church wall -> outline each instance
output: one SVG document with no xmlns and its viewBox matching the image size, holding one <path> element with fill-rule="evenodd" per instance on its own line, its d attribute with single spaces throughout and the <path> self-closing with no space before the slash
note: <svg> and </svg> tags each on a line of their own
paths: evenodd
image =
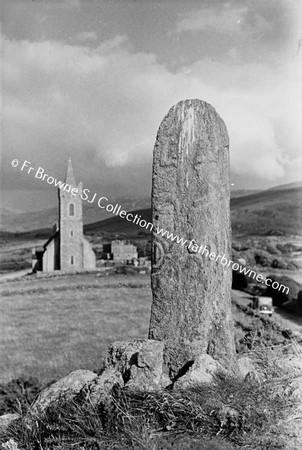
<svg viewBox="0 0 302 450">
<path fill-rule="evenodd" d="M 84 269 L 88 270 L 92 270 L 96 268 L 96 256 L 89 242 L 84 237 L 83 239 L 83 248 L 84 252 L 83 253 L 84 265 Z"/>
<path fill-rule="evenodd" d="M 42 265 L 42 270 L 48 272 L 52 271 L 54 270 L 55 250 L 55 240 L 52 240 L 48 245 L 46 249 L 43 254 Z"/>
</svg>

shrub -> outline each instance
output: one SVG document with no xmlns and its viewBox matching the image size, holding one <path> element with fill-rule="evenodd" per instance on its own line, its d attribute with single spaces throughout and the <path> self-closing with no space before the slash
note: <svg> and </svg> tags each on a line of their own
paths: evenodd
<svg viewBox="0 0 302 450">
<path fill-rule="evenodd" d="M 267 289 L 266 294 L 267 295 L 273 298 L 274 305 L 279 306 L 288 301 L 291 301 L 297 298 L 299 290 L 301 289 L 301 285 L 297 282 L 289 277 L 285 276 L 278 276 L 271 274 L 266 278 L 270 278 L 274 283 L 274 281 L 278 282 L 280 286 L 282 285 L 288 288 L 288 290 L 284 289 L 279 290 L 277 289 L 273 289 L 270 285 Z"/>
<path fill-rule="evenodd" d="M 266 247 L 267 252 L 273 255 L 281 254 L 280 253 L 280 251 L 276 248 L 273 246 L 268 244 Z"/>
<path fill-rule="evenodd" d="M 256 251 L 254 255 L 255 263 L 262 266 L 270 266 L 271 264 L 271 262 L 270 255 L 265 253 L 266 252 L 260 251 Z"/>
</svg>

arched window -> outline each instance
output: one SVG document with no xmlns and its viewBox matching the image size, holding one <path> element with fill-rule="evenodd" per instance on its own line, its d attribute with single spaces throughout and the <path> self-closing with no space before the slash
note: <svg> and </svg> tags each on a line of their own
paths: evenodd
<svg viewBox="0 0 302 450">
<path fill-rule="evenodd" d="M 74 204 L 70 203 L 72 204 L 69 204 L 69 216 L 74 216 Z"/>
<path fill-rule="evenodd" d="M 75 264 L 74 263 L 74 257 L 75 256 L 71 255 L 71 265 Z"/>
<path fill-rule="evenodd" d="M 73 236 L 73 230 L 70 231 L 70 236 Z"/>
</svg>

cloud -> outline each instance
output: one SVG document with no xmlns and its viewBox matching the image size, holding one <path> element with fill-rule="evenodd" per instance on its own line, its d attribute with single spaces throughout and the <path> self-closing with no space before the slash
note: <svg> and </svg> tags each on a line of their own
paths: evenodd
<svg viewBox="0 0 302 450">
<path fill-rule="evenodd" d="M 264 14 L 259 14 L 259 4 L 257 10 L 255 7 L 257 0 L 249 3 L 249 6 L 236 5 L 229 3 L 219 4 L 213 3 L 211 7 L 203 8 L 196 10 L 190 11 L 178 20 L 176 27 L 176 33 L 191 32 L 214 32 L 220 35 L 227 34 L 232 35 L 241 33 L 254 40 L 259 40 L 267 32 L 272 31 L 272 26 L 266 18 Z"/>
<path fill-rule="evenodd" d="M 219 33 L 231 32 L 236 30 L 236 28 L 240 27 L 245 20 L 249 9 L 246 6 L 242 7 L 231 8 L 225 5 L 223 9 L 213 8 L 204 8 L 200 10 L 190 11 L 182 18 L 177 22 L 177 32 L 180 33 L 186 31 L 204 31 L 213 30 Z"/>
<path fill-rule="evenodd" d="M 97 40 L 97 33 L 94 31 L 82 31 L 76 35 L 76 39 L 82 42 L 89 41 L 93 41 Z"/>
<path fill-rule="evenodd" d="M 52 175 L 59 176 L 65 171 L 65 161 L 70 154 L 76 162 L 77 174 L 93 186 L 102 186 L 123 193 L 127 186 L 140 195 L 149 191 L 152 154 L 156 133 L 161 120 L 173 104 L 185 98 L 199 98 L 207 101 L 213 105 L 226 122 L 231 139 L 231 160 L 233 173 L 278 182 L 300 157 L 297 143 L 302 140 L 298 125 L 302 121 L 300 104 L 301 98 L 301 68 L 297 61 L 276 69 L 263 64 L 250 64 L 236 65 L 230 62 L 217 62 L 207 59 L 197 61 L 188 68 L 183 67 L 173 72 L 158 62 L 154 54 L 134 51 L 125 36 L 118 36 L 94 48 L 51 41 L 39 42 L 4 40 L 4 60 L 2 72 L 3 99 L 2 116 L 3 137 L 2 142 L 8 166 L 12 157 L 28 160 L 49 170 Z"/>
</svg>

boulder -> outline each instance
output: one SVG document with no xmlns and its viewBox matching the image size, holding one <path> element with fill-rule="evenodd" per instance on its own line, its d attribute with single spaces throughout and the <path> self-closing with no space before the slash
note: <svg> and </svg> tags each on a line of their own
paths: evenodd
<svg viewBox="0 0 302 450">
<path fill-rule="evenodd" d="M 240 375 L 243 379 L 247 377 L 256 379 L 258 376 L 257 371 L 252 361 L 248 356 L 244 355 L 240 356 L 239 356 L 238 360 L 237 360 L 239 368 Z"/>
<path fill-rule="evenodd" d="M 271 264 L 271 266 L 272 268 L 287 269 L 287 265 L 284 261 L 280 259 L 274 258 Z"/>
<path fill-rule="evenodd" d="M 140 340 L 142 341 L 118 342 L 113 343 L 109 349 L 106 365 L 107 369 L 111 368 L 120 372 L 127 388 L 146 391 L 152 391 L 161 389 L 171 384 L 171 381 L 164 371 L 164 342 L 152 340 Z"/>
<path fill-rule="evenodd" d="M 286 254 L 287 252 L 287 250 L 284 245 L 283 245 L 279 243 L 276 244 L 276 249 L 282 254 Z"/>
<path fill-rule="evenodd" d="M 174 385 L 174 389 L 184 389 L 191 386 L 195 384 L 204 383 L 210 383 L 214 381 L 214 378 L 218 373 L 227 374 L 227 372 L 221 364 L 217 361 L 213 359 L 210 355 L 206 354 L 200 354 L 195 360 L 193 364 L 186 373 L 175 381 Z"/>
<path fill-rule="evenodd" d="M 91 405 L 95 406 L 101 404 L 107 405 L 111 400 L 111 395 L 113 387 L 117 385 L 121 388 L 124 386 L 124 382 L 121 373 L 112 368 L 107 368 L 103 373 L 92 381 L 89 385 L 87 396 Z"/>
<path fill-rule="evenodd" d="M 146 391 L 152 391 L 161 389 L 171 384 L 171 381 L 167 374 L 163 373 L 164 361 L 163 357 L 164 355 L 164 343 L 159 341 L 147 340 L 138 353 L 137 362 L 137 366 L 133 365 L 131 369 L 131 374 L 127 387 L 134 389 L 138 389 Z"/>
<path fill-rule="evenodd" d="M 266 251 L 272 255 L 280 255 L 280 250 L 276 248 L 272 245 L 268 244 L 266 247 Z"/>
<path fill-rule="evenodd" d="M 133 364 L 137 364 L 137 359 L 138 353 L 142 346 L 145 341 L 143 340 L 135 340 L 131 341 L 116 341 L 109 346 L 105 366 L 107 368 L 113 368 L 122 374 L 124 381 L 127 382 L 130 376 L 130 370 Z"/>
<path fill-rule="evenodd" d="M 246 266 L 247 262 L 246 259 L 241 257 L 242 258 L 238 258 L 238 263 L 243 266 Z"/>
<path fill-rule="evenodd" d="M 49 407 L 72 400 L 86 387 L 97 378 L 97 374 L 91 371 L 85 370 L 77 370 L 43 390 L 39 395 L 37 399 L 31 407 L 29 411 L 31 416 L 41 416 Z"/>
</svg>

